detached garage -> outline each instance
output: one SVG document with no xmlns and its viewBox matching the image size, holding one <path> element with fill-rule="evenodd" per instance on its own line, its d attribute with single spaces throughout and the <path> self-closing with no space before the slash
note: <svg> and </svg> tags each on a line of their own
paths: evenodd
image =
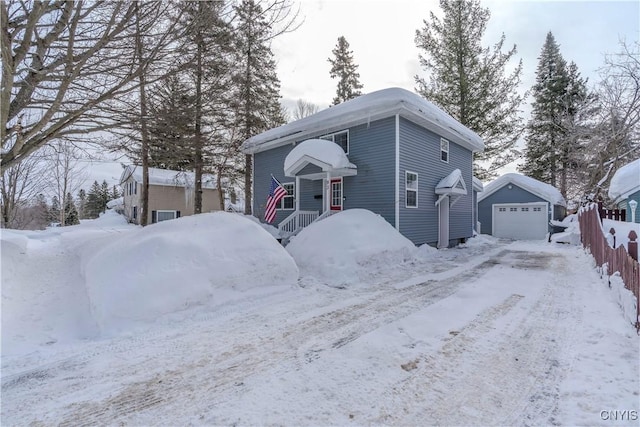
<svg viewBox="0 0 640 427">
<path fill-rule="evenodd" d="M 560 192 L 553 186 L 516 173 L 510 173 L 504 175 L 485 186 L 483 192 L 478 195 L 478 219 L 480 223 L 480 232 L 502 238 L 528 240 L 541 240 L 545 238 L 550 230 L 549 221 L 553 219 L 562 220 L 566 215 L 566 203 Z"/>
</svg>

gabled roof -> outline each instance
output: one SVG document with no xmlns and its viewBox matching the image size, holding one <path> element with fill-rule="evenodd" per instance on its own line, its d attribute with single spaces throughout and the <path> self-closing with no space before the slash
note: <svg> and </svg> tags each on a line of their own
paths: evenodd
<svg viewBox="0 0 640 427">
<path fill-rule="evenodd" d="M 356 174 L 356 166 L 351 163 L 341 147 L 337 144 L 331 141 L 318 139 L 309 139 L 297 145 L 286 157 L 284 163 L 284 170 L 285 176 L 294 176 L 303 168 L 308 164 L 313 164 L 321 168 L 323 172 L 337 172 L 340 176 Z"/>
<path fill-rule="evenodd" d="M 463 179 L 462 174 L 460 169 L 456 169 L 450 174 L 444 178 L 436 185 L 435 190 L 435 194 L 467 194 L 466 184 Z"/>
<path fill-rule="evenodd" d="M 367 94 L 321 111 L 315 114 L 267 131 L 246 140 L 242 145 L 242 150 L 246 153 L 256 153 L 314 136 L 324 132 L 328 133 L 371 121 L 393 116 L 397 114 L 438 134 L 474 152 L 484 150 L 483 140 L 476 134 L 430 102 L 416 94 L 401 88 L 390 88 Z"/>
<path fill-rule="evenodd" d="M 484 186 L 484 191 L 478 195 L 478 203 L 506 185 L 511 184 L 515 185 L 538 196 L 554 205 L 566 206 L 566 201 L 558 189 L 548 184 L 539 181 L 530 177 L 515 173 L 507 173 Z"/>
<path fill-rule="evenodd" d="M 614 203 L 618 203 L 637 191 L 640 191 L 640 158 L 618 169 L 611 180 L 608 193 L 609 197 L 614 200 Z"/>
<path fill-rule="evenodd" d="M 195 174 L 191 172 L 178 171 L 165 169 L 153 168 L 148 168 L 149 176 L 149 185 L 170 186 L 192 188 L 195 182 Z M 131 177 L 138 182 L 142 182 L 142 167 L 129 165 L 123 171 L 120 180 L 121 185 Z M 202 188 L 213 189 L 217 189 L 216 179 L 214 175 L 208 174 L 203 174 L 202 183 Z"/>
</svg>

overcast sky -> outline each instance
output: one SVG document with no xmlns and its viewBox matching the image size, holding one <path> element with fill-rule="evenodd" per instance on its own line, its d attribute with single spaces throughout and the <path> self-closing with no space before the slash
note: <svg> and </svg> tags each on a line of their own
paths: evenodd
<svg viewBox="0 0 640 427">
<path fill-rule="evenodd" d="M 337 82 L 329 77 L 330 66 L 328 59 L 340 36 L 346 37 L 358 66 L 364 93 L 390 87 L 400 87 L 413 91 L 415 87 L 414 75 L 419 74 L 427 77 L 419 67 L 418 57 L 419 53 L 414 41 L 416 30 L 423 27 L 423 20 L 428 20 L 430 11 L 440 15 L 438 0 L 301 0 L 300 5 L 300 17 L 303 23 L 296 31 L 282 35 L 273 42 L 272 48 L 277 59 L 283 105 L 293 108 L 297 99 L 313 102 L 323 108 L 328 107 L 335 94 Z M 621 39 L 631 42 L 639 41 L 640 25 L 640 1 L 603 1 L 597 2 L 575 1 L 554 1 L 486 0 L 481 3 L 490 9 L 491 15 L 483 45 L 496 43 L 503 32 L 506 37 L 504 51 L 517 44 L 517 58 L 523 60 L 522 92 L 530 88 L 534 81 L 538 57 L 548 31 L 553 33 L 566 60 L 576 62 L 583 76 L 589 77 L 590 83 L 597 83 L 597 70 L 603 63 L 603 54 L 617 51 Z M 100 162 L 90 165 L 91 179 L 105 180 L 117 184 L 121 170 L 118 164 Z M 504 171 L 515 171 L 515 164 Z"/>
<path fill-rule="evenodd" d="M 423 28 L 423 20 L 428 20 L 430 12 L 441 14 L 437 0 L 303 0 L 300 4 L 304 21 L 300 28 L 275 40 L 272 47 L 278 61 L 278 74 L 282 84 L 281 92 L 286 106 L 300 98 L 327 108 L 335 94 L 337 82 L 329 77 L 329 58 L 339 36 L 345 36 L 353 52 L 365 93 L 394 86 L 415 90 L 415 74 L 426 76 L 420 68 L 418 60 L 419 51 L 414 42 L 416 29 Z M 484 0 L 481 5 L 490 8 L 491 14 L 483 45 L 495 44 L 503 32 L 506 37 L 504 51 L 517 44 L 517 58 L 523 60 L 523 92 L 533 84 L 538 57 L 547 33 L 551 30 L 560 46 L 561 52 L 566 60 L 576 62 L 583 76 L 589 77 L 591 82 L 597 81 L 597 69 L 603 64 L 603 53 L 618 51 L 619 40 L 637 41 L 640 31 L 640 1 L 604 1 L 596 2 L 574 1 L 554 1 Z"/>
</svg>

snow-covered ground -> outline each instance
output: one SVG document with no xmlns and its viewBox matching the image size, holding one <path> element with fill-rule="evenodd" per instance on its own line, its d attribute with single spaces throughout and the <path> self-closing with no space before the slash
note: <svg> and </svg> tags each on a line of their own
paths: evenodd
<svg viewBox="0 0 640 427">
<path fill-rule="evenodd" d="M 640 407 L 639 336 L 622 314 L 619 297 L 595 271 L 592 259 L 577 246 L 542 242 L 508 242 L 480 236 L 456 248 L 437 251 L 429 247 L 411 248 L 393 229 L 369 212 L 345 212 L 315 224 L 292 240 L 286 251 L 260 225 L 240 215 L 221 213 L 182 218 L 140 229 L 112 214 L 71 227 L 34 232 L 2 231 L 2 387 L 1 420 L 3 425 L 257 425 L 638 425 Z M 327 251 L 339 247 L 340 261 Z"/>
</svg>

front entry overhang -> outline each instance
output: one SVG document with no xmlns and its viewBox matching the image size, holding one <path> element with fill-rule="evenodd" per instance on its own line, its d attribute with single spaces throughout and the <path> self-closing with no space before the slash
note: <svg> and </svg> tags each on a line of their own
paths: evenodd
<svg viewBox="0 0 640 427">
<path fill-rule="evenodd" d="M 285 159 L 284 166 L 284 174 L 288 177 L 295 177 L 313 180 L 357 175 L 357 167 L 350 162 L 347 156 L 339 145 L 331 141 L 318 139 L 311 139 L 301 143 L 292 150 Z"/>
<path fill-rule="evenodd" d="M 455 204 L 461 196 L 468 194 L 467 192 L 466 185 L 462 176 L 460 169 L 456 169 L 450 174 L 444 178 L 436 185 L 435 192 L 439 197 L 435 204 L 437 206 L 448 197 L 451 201 L 451 207 Z"/>
</svg>

